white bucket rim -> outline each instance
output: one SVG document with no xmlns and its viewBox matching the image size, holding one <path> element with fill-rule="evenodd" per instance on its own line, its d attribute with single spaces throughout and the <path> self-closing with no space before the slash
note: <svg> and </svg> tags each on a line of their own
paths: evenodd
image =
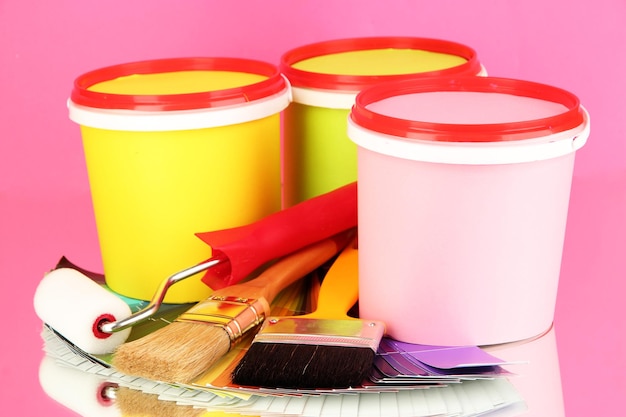
<svg viewBox="0 0 626 417">
<path fill-rule="evenodd" d="M 347 110 L 351 109 L 359 92 L 350 90 L 336 89 L 330 90 L 315 88 L 304 87 L 292 85 L 293 102 L 299 104 L 322 108 Z M 480 63 L 480 70 L 475 76 L 487 76 L 488 74 L 484 66 Z M 412 74 L 415 77 L 419 77 L 420 73 Z"/>
<path fill-rule="evenodd" d="M 487 165 L 510 164 L 540 161 L 560 157 L 574 152 L 584 146 L 590 134 L 590 120 L 589 115 L 585 108 L 581 105 L 584 120 L 582 124 L 572 129 L 536 138 L 521 140 L 494 142 L 441 142 L 425 140 L 409 139 L 373 131 L 360 126 L 348 117 L 347 130 L 349 138 L 360 147 L 376 153 L 403 159 L 425 162 L 466 165 Z"/>
<path fill-rule="evenodd" d="M 244 123 L 265 118 L 279 113 L 287 107 L 291 101 L 291 90 L 288 84 L 279 94 L 245 103 L 228 106 L 183 110 L 148 111 L 116 109 L 106 109 L 83 106 L 68 99 L 69 118 L 80 125 L 100 129 L 124 131 L 171 131 L 201 129 L 226 126 Z"/>
</svg>

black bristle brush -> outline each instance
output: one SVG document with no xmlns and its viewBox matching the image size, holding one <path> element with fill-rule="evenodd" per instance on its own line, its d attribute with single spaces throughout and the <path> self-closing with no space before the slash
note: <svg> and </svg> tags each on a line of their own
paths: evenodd
<svg viewBox="0 0 626 417">
<path fill-rule="evenodd" d="M 142 338 L 123 344 L 116 349 L 112 362 L 114 367 L 121 372 L 126 374 L 164 382 L 188 384 L 204 373 L 249 331 L 256 328 L 269 315 L 270 304 L 281 290 L 314 270 L 337 254 L 345 245 L 350 236 L 354 235 L 353 231 L 347 231 L 336 236 L 308 246 L 281 259 L 271 265 L 257 277 L 243 283 L 230 286 L 216 291 L 206 300 L 197 304 L 170 324 Z"/>
<path fill-rule="evenodd" d="M 347 313 L 358 299 L 358 252 L 355 240 L 344 249 L 332 265 L 322 281 L 316 310 L 312 313 L 300 316 L 284 317 L 269 317 L 258 332 L 248 350 L 232 373 L 233 382 L 239 385 L 296 389 L 317 389 L 344 388 L 358 386 L 366 379 L 371 369 L 378 346 L 385 330 L 383 322 L 350 318 Z"/>
</svg>

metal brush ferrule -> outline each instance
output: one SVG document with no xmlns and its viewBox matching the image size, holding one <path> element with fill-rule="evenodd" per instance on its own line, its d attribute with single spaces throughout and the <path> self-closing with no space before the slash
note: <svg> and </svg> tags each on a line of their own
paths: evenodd
<svg viewBox="0 0 626 417">
<path fill-rule="evenodd" d="M 230 339 L 232 345 L 241 338 L 243 334 L 263 321 L 270 310 L 269 303 L 263 298 L 253 299 L 229 296 L 225 297 L 219 296 L 213 296 L 201 302 L 200 302 L 178 317 L 175 321 L 182 322 L 191 322 L 204 323 L 221 327 L 226 331 Z"/>
<path fill-rule="evenodd" d="M 376 351 L 385 331 L 385 323 L 378 321 L 351 319 L 342 319 L 338 320 L 332 319 L 294 318 L 269 317 L 265 322 L 255 337 L 253 342 L 308 344 L 332 346 L 361 347 L 367 347 Z"/>
</svg>

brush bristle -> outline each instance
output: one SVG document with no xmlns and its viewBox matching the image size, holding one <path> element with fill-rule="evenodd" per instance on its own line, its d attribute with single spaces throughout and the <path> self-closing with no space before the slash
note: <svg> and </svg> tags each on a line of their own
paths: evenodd
<svg viewBox="0 0 626 417">
<path fill-rule="evenodd" d="M 115 404 L 123 416 L 130 417 L 196 417 L 201 415 L 205 411 L 189 406 L 179 405 L 172 401 L 165 401 L 159 400 L 157 394 L 148 394 L 141 391 L 131 389 L 123 387 L 119 387 L 116 393 Z"/>
<path fill-rule="evenodd" d="M 345 388 L 359 386 L 365 381 L 369 374 L 375 357 L 375 352 L 367 347 L 321 345 L 278 343 L 263 343 L 252 344 L 233 372 L 232 377 L 236 384 L 249 386 L 300 389 Z"/>
<path fill-rule="evenodd" d="M 226 331 L 220 327 L 205 323 L 174 322 L 144 337 L 122 345 L 117 348 L 113 358 L 113 366 L 122 373 L 158 381 L 187 384 L 202 374 L 230 350 L 230 339 Z"/>
</svg>

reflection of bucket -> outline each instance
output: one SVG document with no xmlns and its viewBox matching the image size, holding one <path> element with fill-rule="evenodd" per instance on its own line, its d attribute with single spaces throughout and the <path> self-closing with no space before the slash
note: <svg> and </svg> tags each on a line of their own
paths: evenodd
<svg viewBox="0 0 626 417">
<path fill-rule="evenodd" d="M 348 135 L 358 146 L 360 286 L 360 312 L 364 318 L 375 318 L 386 322 L 391 336 L 408 342 L 441 345 L 480 345 L 507 342 L 535 336 L 550 326 L 553 319 L 575 153 L 586 141 L 589 133 L 588 117 L 575 96 L 557 88 L 535 83 L 487 77 L 450 77 L 388 84 L 370 88 L 358 95 L 348 125 Z"/>
<path fill-rule="evenodd" d="M 524 400 L 527 410 L 510 415 L 522 415 L 526 417 L 565 417 L 560 367 L 558 355 L 556 335 L 554 327 L 550 327 L 547 331 L 535 337 L 515 342 L 481 347 L 486 351 L 503 360 L 512 363 L 503 367 L 514 374 L 509 380 L 515 387 Z"/>
<path fill-rule="evenodd" d="M 346 120 L 357 93 L 365 87 L 383 81 L 399 80 L 411 76 L 476 75 L 484 72 L 473 49 L 463 45 L 441 40 L 405 37 L 378 37 L 335 40 L 306 45 L 287 52 L 282 56 L 280 68 L 293 86 L 293 102 L 284 113 L 284 199 L 287 207 L 309 198 L 319 195 L 356 180 L 356 147 L 346 136 Z"/>
<path fill-rule="evenodd" d="M 81 129 L 107 285 L 119 293 L 133 298 L 150 299 L 161 281 L 169 275 L 209 258 L 211 249 L 193 234 L 201 232 L 237 226 L 251 222 L 280 209 L 280 112 L 289 104 L 289 88 L 275 66 L 264 62 L 232 58 L 179 58 L 129 63 L 101 69 L 77 77 L 69 104 L 70 119 L 81 125 Z M 194 277 L 173 286 L 168 292 L 166 302 L 189 302 L 204 299 L 211 290 Z"/>
</svg>

